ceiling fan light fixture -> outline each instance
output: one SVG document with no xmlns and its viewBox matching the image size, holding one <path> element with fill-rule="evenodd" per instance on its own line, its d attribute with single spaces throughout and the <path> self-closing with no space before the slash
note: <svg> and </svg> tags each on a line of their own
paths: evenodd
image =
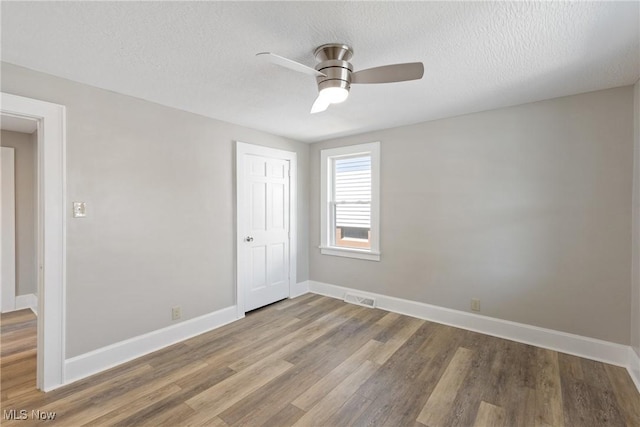
<svg viewBox="0 0 640 427">
<path fill-rule="evenodd" d="M 319 97 L 321 98 L 330 104 L 335 104 L 344 102 L 348 98 L 349 92 L 346 88 L 342 87 L 327 87 L 320 90 Z"/>
</svg>

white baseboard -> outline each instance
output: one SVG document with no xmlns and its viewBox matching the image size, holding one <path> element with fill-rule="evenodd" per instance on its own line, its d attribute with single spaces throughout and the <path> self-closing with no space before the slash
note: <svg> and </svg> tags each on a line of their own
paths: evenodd
<svg viewBox="0 0 640 427">
<path fill-rule="evenodd" d="M 310 292 L 339 299 L 343 299 L 346 292 L 355 292 L 360 295 L 374 297 L 376 301 L 376 307 L 385 310 L 456 327 L 514 341 L 562 352 L 627 368 L 640 391 L 640 373 L 631 371 L 633 366 L 640 367 L 640 362 L 630 346 L 605 341 L 549 329 L 475 314 L 403 299 L 368 292 L 314 281 L 309 281 Z M 631 352 L 636 356 L 636 361 L 632 361 Z"/>
<path fill-rule="evenodd" d="M 65 364 L 64 381 L 66 385 L 70 383 L 115 366 L 176 343 L 217 328 L 237 320 L 237 309 L 235 305 L 211 313 L 142 335 L 125 340 L 66 360 Z"/>
<path fill-rule="evenodd" d="M 15 310 L 19 310 L 29 308 L 37 315 L 38 301 L 38 297 L 34 294 L 28 294 L 16 296 L 15 303 Z"/>
<path fill-rule="evenodd" d="M 291 285 L 289 298 L 295 298 L 305 294 L 309 292 L 309 280 L 301 282 Z"/>
<path fill-rule="evenodd" d="M 631 377 L 635 384 L 638 390 L 640 391 L 640 355 L 635 352 L 633 348 L 629 347 L 629 365 L 627 368 Z"/>
</svg>

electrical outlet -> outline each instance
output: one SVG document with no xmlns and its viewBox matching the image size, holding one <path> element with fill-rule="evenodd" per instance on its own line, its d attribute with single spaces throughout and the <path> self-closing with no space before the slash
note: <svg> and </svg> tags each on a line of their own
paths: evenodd
<svg viewBox="0 0 640 427">
<path fill-rule="evenodd" d="M 172 320 L 177 320 L 181 318 L 181 307 L 179 306 L 177 306 L 172 308 Z"/>
<path fill-rule="evenodd" d="M 476 298 L 472 298 L 471 301 L 471 310 L 473 311 L 480 312 L 480 299 Z"/>
</svg>

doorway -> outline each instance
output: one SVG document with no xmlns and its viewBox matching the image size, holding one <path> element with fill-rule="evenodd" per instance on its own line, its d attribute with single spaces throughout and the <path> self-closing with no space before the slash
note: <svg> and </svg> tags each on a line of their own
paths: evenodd
<svg viewBox="0 0 640 427">
<path fill-rule="evenodd" d="M 296 183 L 297 170 L 296 153 L 238 142 L 236 146 L 237 258 L 237 273 L 236 300 L 239 318 L 249 311 L 288 297 L 296 280 Z"/>
<path fill-rule="evenodd" d="M 1 211 L 0 215 L 2 226 L 0 232 L 2 244 L 0 269 L 1 275 L 1 294 L 0 308 L 3 313 L 28 308 L 35 312 L 37 311 L 37 286 L 38 272 L 37 253 L 38 245 L 37 232 L 38 228 L 37 187 L 37 121 L 2 115 L 0 119 L 1 141 L 1 156 L 2 161 L 0 182 L 2 187 Z"/>
<path fill-rule="evenodd" d="M 35 389 L 37 372 L 37 309 L 38 251 L 37 226 L 38 216 L 37 195 L 37 121 L 10 116 L 2 115 L 0 119 L 0 184 L 1 188 L 0 213 L 1 222 L 0 233 L 1 248 L 0 253 L 0 302 L 2 330 L 1 336 L 2 356 L 2 384 L 11 387 L 14 394 L 21 394 Z"/>
<path fill-rule="evenodd" d="M 48 391 L 64 385 L 64 294 L 65 272 L 65 177 L 65 107 L 60 105 L 1 92 L 0 115 L 4 118 L 10 118 L 30 121 L 36 124 L 37 130 L 37 239 L 37 313 L 37 360 L 36 387 L 43 391 Z"/>
</svg>

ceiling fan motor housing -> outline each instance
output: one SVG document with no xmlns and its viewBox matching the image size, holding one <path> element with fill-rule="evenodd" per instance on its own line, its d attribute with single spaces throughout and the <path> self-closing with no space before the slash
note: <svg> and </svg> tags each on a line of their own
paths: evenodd
<svg viewBox="0 0 640 427">
<path fill-rule="evenodd" d="M 350 90 L 352 66 L 348 61 L 353 57 L 353 51 L 349 46 L 342 44 L 326 44 L 317 48 L 314 54 L 319 63 L 314 68 L 327 76 L 322 76 L 316 77 L 319 91 L 331 87 L 338 87 Z"/>
</svg>

